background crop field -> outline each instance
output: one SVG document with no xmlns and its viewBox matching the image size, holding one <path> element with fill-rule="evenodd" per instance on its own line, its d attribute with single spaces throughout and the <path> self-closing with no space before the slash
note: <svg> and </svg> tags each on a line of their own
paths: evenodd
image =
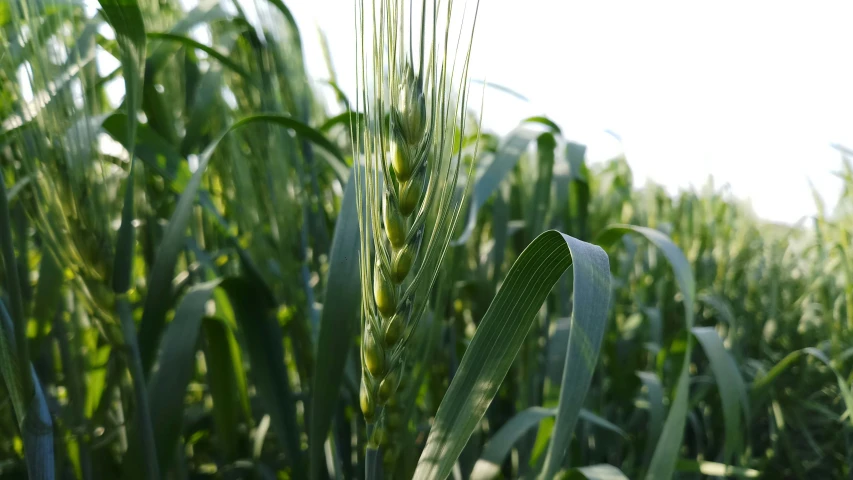
<svg viewBox="0 0 853 480">
<path fill-rule="evenodd" d="M 387 405 L 378 424 L 394 435 L 380 442 L 361 414 L 362 285 L 359 218 L 364 145 L 354 140 L 364 123 L 363 101 L 347 97 L 331 68 L 322 80 L 307 75 L 304 38 L 285 0 L 205 1 L 188 10 L 177 0 L 106 0 L 86 5 L 74 0 L 11 0 L 0 5 L 0 477 L 52 479 L 256 479 L 493 478 L 849 478 L 853 471 L 853 151 L 837 145 L 842 191 L 832 211 L 814 191 L 817 214 L 791 226 L 764 221 L 725 188 L 712 183 L 672 195 L 652 182 L 639 189 L 624 155 L 593 164 L 569 132 L 544 115 L 518 119 L 505 136 L 482 129 L 476 107 L 447 138 L 470 188 L 446 191 L 463 203 L 418 324 L 406 333 L 408 354 L 398 402 Z M 365 470 L 372 462 L 384 465 L 381 472 Z"/>
</svg>

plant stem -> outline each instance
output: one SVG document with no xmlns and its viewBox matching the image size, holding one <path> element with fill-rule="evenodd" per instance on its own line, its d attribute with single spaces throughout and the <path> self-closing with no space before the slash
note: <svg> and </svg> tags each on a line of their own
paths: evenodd
<svg viewBox="0 0 853 480">
<path fill-rule="evenodd" d="M 366 450 L 365 462 L 366 474 L 366 480 L 383 480 L 381 447 L 374 448 L 369 446 Z"/>
</svg>

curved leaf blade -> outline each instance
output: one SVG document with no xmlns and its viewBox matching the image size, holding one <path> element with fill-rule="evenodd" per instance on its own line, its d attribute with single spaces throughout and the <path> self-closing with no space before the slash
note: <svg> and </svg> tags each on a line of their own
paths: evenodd
<svg viewBox="0 0 853 480">
<path fill-rule="evenodd" d="M 152 375 L 147 387 L 158 462 L 161 470 L 167 471 L 182 429 L 185 393 L 195 370 L 195 356 L 206 305 L 220 281 L 216 280 L 193 287 L 183 298 L 175 313 L 175 317 L 164 333 L 162 345 L 158 358 L 159 368 Z M 124 472 L 131 478 L 141 478 L 143 458 L 138 447 L 132 439 L 128 450 L 129 454 Z"/>
<path fill-rule="evenodd" d="M 610 296 L 610 276 L 607 256 L 599 247 L 586 243 L 552 230 L 539 235 L 521 254 L 511 268 L 502 287 L 488 309 L 439 408 L 431 431 L 413 478 L 423 479 L 446 478 L 451 472 L 458 457 L 495 395 L 516 356 L 537 312 L 555 284 L 574 261 L 575 312 L 578 330 L 588 331 L 605 322 Z M 563 407 L 584 396 L 589 383 L 589 379 L 581 379 L 577 384 L 577 391 L 569 393 L 570 401 L 563 401 L 559 410 L 564 430 L 573 425 L 579 412 Z M 594 366 L 599 351 L 590 349 L 568 355 L 583 362 L 584 367 Z M 589 345 L 598 343 L 590 339 Z"/>
<path fill-rule="evenodd" d="M 742 410 L 748 407 L 746 389 L 744 382 L 733 358 L 723 344 L 722 340 L 716 330 L 710 327 L 696 327 L 691 330 L 704 350 L 709 360 L 721 398 L 725 428 L 725 438 L 723 462 L 728 463 L 732 461 L 734 456 L 740 451 L 743 436 L 740 431 L 742 415 L 746 414 L 747 410 Z"/>
<path fill-rule="evenodd" d="M 684 356 L 670 409 L 646 474 L 646 479 L 671 478 L 675 469 L 678 454 L 683 438 L 688 408 L 689 390 L 689 366 L 692 347 L 692 337 L 689 333 L 693 327 L 694 320 L 694 306 L 696 294 L 695 280 L 689 262 L 683 252 L 663 233 L 650 228 L 630 225 L 612 225 L 603 231 L 597 238 L 599 244 L 610 245 L 620 239 L 626 234 L 637 234 L 643 236 L 662 252 L 672 268 L 677 285 L 682 292 L 687 336 L 686 350 Z"/>
</svg>

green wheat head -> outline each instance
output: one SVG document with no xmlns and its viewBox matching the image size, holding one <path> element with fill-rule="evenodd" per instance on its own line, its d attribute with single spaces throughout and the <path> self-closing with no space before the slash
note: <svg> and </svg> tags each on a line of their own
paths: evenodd
<svg viewBox="0 0 853 480">
<path fill-rule="evenodd" d="M 358 85 L 365 121 L 354 134 L 355 159 L 363 159 L 365 169 L 355 169 L 360 194 L 357 207 L 361 231 L 362 323 L 362 366 L 361 407 L 367 423 L 382 422 L 384 406 L 390 419 L 395 419 L 395 394 L 403 376 L 409 343 L 426 306 L 429 293 L 450 240 L 472 172 L 459 171 L 465 167 L 458 149 L 460 133 L 465 129 L 468 67 L 476 9 L 467 19 L 453 10 L 453 2 L 377 0 L 367 5 L 361 0 L 356 5 L 358 72 Z M 374 444 L 381 444 L 387 436 L 381 427 L 374 436 Z"/>
</svg>

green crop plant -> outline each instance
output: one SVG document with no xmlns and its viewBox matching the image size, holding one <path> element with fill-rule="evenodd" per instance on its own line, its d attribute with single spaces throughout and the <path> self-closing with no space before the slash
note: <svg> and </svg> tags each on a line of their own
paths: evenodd
<svg viewBox="0 0 853 480">
<path fill-rule="evenodd" d="M 419 7 L 412 2 L 388 1 L 357 5 L 361 62 L 359 70 L 366 124 L 358 126 L 354 157 L 359 158 L 363 146 L 365 169 L 355 168 L 361 241 L 360 255 L 362 294 L 362 374 L 360 396 L 361 411 L 370 426 L 379 421 L 370 438 L 369 462 L 380 454 L 375 451 L 383 446 L 382 459 L 387 469 L 393 470 L 397 452 L 391 446 L 399 442 L 407 423 L 401 397 L 406 398 L 406 392 L 396 393 L 402 378 L 411 375 L 405 364 L 417 346 L 417 329 L 458 217 L 466 185 L 462 154 L 454 149 L 457 131 L 465 132 L 467 76 L 471 44 L 447 44 L 449 38 L 473 39 L 473 19 L 470 32 L 456 33 L 450 30 L 454 20 L 452 3 L 425 2 Z"/>
<path fill-rule="evenodd" d="M 468 61 L 486 49 L 474 36 L 475 2 L 355 1 L 358 96 L 348 100 L 333 71 L 314 79 L 306 72 L 308 32 L 282 0 L 229 1 L 109 0 L 94 2 L 18 0 L 0 3 L 0 394 L 0 478 L 78 479 L 155 478 L 431 479 L 436 478 L 848 478 L 853 462 L 851 332 L 853 325 L 853 152 L 840 145 L 842 194 L 834 211 L 814 192 L 819 214 L 793 225 L 776 225 L 757 218 L 746 204 L 715 183 L 673 194 L 655 184 L 635 185 L 627 158 L 588 165 L 584 146 L 546 117 L 527 118 L 502 137 L 482 129 L 468 96 Z"/>
</svg>

